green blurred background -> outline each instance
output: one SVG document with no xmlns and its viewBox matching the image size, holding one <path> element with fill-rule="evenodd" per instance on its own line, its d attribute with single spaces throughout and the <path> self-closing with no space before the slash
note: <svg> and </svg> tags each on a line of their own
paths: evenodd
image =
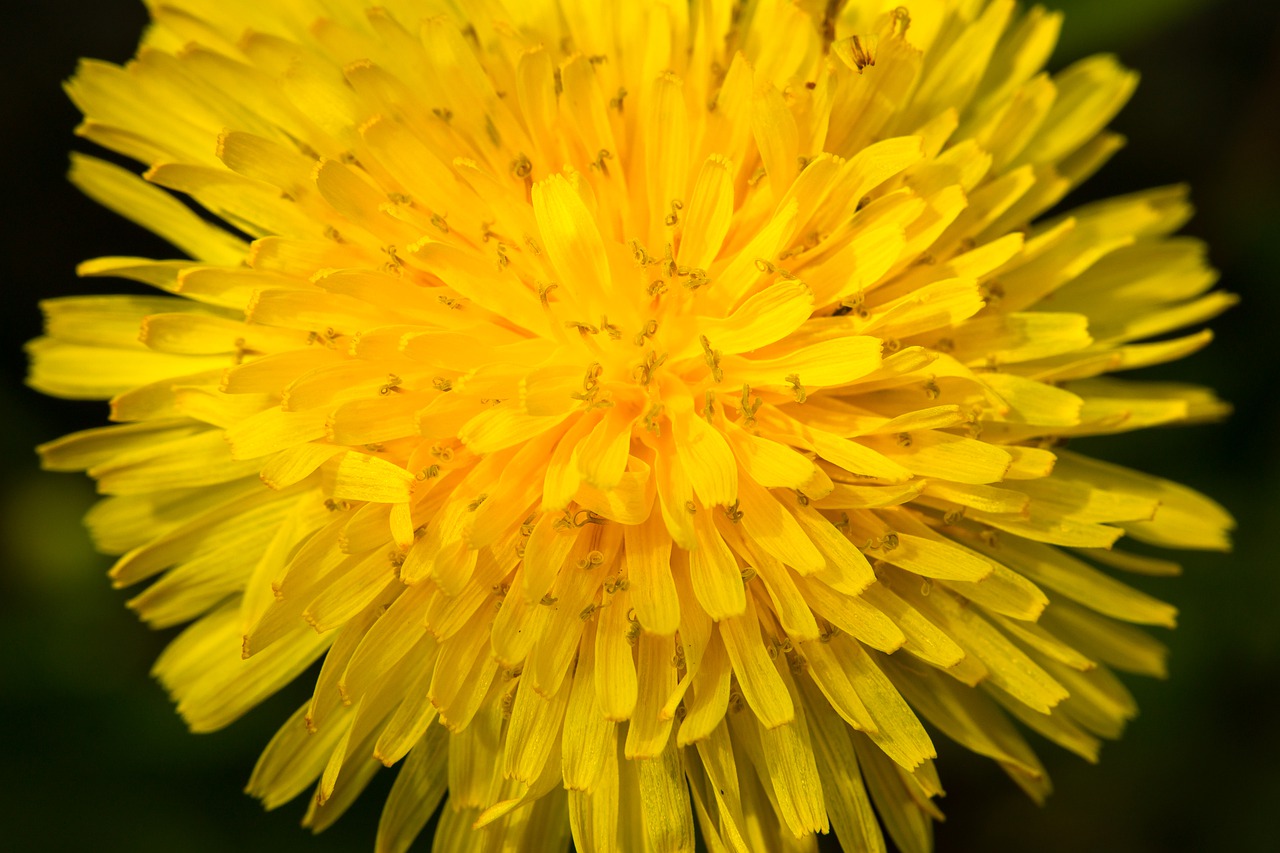
<svg viewBox="0 0 1280 853">
<path fill-rule="evenodd" d="M 1213 323 L 1218 339 L 1206 353 L 1148 374 L 1212 384 L 1237 408 L 1229 423 L 1093 440 L 1086 449 L 1095 455 L 1186 482 L 1222 500 L 1241 523 L 1234 555 L 1188 555 L 1185 577 L 1138 584 L 1182 609 L 1181 627 L 1164 638 L 1172 648 L 1171 679 L 1162 682 L 1128 679 L 1144 710 L 1121 742 L 1106 747 L 1096 768 L 1041 742 L 1057 791 L 1044 810 L 1034 806 L 992 765 L 940 741 L 947 821 L 938 831 L 938 851 L 1243 851 L 1280 849 L 1271 811 L 1280 800 L 1280 730 L 1275 709 L 1280 693 L 1280 579 L 1273 536 L 1280 534 L 1280 443 L 1272 436 L 1280 422 L 1280 286 L 1280 5 L 1265 0 L 1055 0 L 1068 16 L 1054 68 L 1092 52 L 1113 51 L 1144 76 L 1136 98 L 1113 125 L 1131 144 L 1068 203 L 1189 180 L 1199 212 L 1186 231 L 1207 240 L 1225 287 L 1243 296 L 1243 305 Z M 145 18 L 141 3 L 12 0 L 4 5 L 0 145 L 5 221 L 0 237 L 7 293 L 1 391 L 0 466 L 0 848 L 19 851 L 327 851 L 371 849 L 378 812 L 392 774 L 386 773 L 336 827 L 316 839 L 297 826 L 305 805 L 300 800 L 269 815 L 241 791 L 259 750 L 310 688 L 302 682 L 226 731 L 197 737 L 187 733 L 147 670 L 168 637 L 140 626 L 104 577 L 109 560 L 93 553 L 78 520 L 95 498 L 84 477 L 39 473 L 32 445 L 103 421 L 104 405 L 48 400 L 23 387 L 22 342 L 39 333 L 36 299 L 99 288 L 73 276 L 76 261 L 103 254 L 172 255 L 162 243 L 83 199 L 63 178 L 77 114 L 58 88 L 81 55 L 121 62 L 131 56 Z"/>
</svg>

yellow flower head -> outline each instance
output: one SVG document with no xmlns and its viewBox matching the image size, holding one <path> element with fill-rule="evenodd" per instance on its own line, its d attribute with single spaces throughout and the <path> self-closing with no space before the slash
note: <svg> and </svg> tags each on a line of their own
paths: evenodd
<svg viewBox="0 0 1280 853">
<path fill-rule="evenodd" d="M 402 763 L 378 830 L 378 850 L 404 851 L 447 793 L 435 849 L 634 851 L 693 850 L 696 825 L 710 851 L 813 849 L 814 834 L 833 831 L 849 850 L 883 850 L 880 821 L 904 851 L 928 850 L 941 787 L 924 721 L 995 762 L 1037 800 L 1050 790 L 1043 768 L 1010 719 L 1089 759 L 1136 711 L 1113 670 L 1162 674 L 1163 647 L 1125 623 L 1173 625 L 1175 610 L 1115 580 L 1109 570 L 1169 575 L 1175 565 L 1111 547 L 1123 535 L 1162 546 L 1224 548 L 1230 517 L 1188 488 L 1062 450 L 1063 439 L 1215 417 L 1226 409 L 1208 390 L 1102 377 L 1180 357 L 1207 343 L 1209 332 L 1167 337 L 1228 307 L 1196 241 L 1168 237 L 1190 214 L 1181 188 L 1155 190 L 1040 219 L 1121 145 L 1105 128 L 1137 79 L 1104 55 L 1043 74 L 1061 19 L 1007 0 L 659 2 L 380 0 L 157 0 L 139 56 L 123 68 L 86 60 L 67 89 L 86 117 L 80 135 L 150 167 L 144 176 L 77 154 L 71 177 L 88 195 L 173 242 L 189 259 L 99 258 L 80 272 L 139 280 L 169 295 L 79 297 L 46 301 L 47 335 L 32 343 L 32 386 L 60 396 L 111 400 L 112 425 L 41 447 L 48 468 L 88 470 L 106 496 L 87 519 L 121 586 L 153 580 L 129 605 L 156 627 L 191 622 L 155 666 L 193 730 L 225 726 L 324 657 L 313 695 L 266 748 L 249 786 L 271 808 L 315 786 L 307 822 L 318 831 L 338 817 L 381 766 Z"/>
</svg>

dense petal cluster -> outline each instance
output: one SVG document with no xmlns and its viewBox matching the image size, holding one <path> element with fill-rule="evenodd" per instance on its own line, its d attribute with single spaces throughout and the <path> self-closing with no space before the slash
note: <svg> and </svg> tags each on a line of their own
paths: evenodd
<svg viewBox="0 0 1280 853">
<path fill-rule="evenodd" d="M 1121 536 L 1178 548 L 1226 548 L 1230 517 L 1190 489 L 1063 450 L 1063 439 L 1218 417 L 1226 408 L 1208 390 L 1103 376 L 1184 356 L 1208 342 L 1209 332 L 1169 336 L 1228 307 L 1198 242 L 1170 236 L 1190 214 L 1183 188 L 1158 189 L 1039 219 L 1122 144 L 1103 127 L 1131 94 L 1136 77 L 1105 55 L 1043 74 L 1061 20 L 1007 0 L 659 2 L 381 0 L 156 0 L 143 46 L 126 67 L 86 60 L 67 89 L 86 117 L 80 135 L 148 166 L 145 175 L 77 154 L 71 177 L 89 196 L 173 242 L 189 259 L 99 258 L 80 272 L 143 281 L 164 295 L 78 297 L 46 301 L 47 335 L 32 343 L 31 385 L 57 396 L 110 400 L 113 424 L 43 446 L 48 468 L 89 471 L 105 495 L 87 519 L 120 587 L 152 580 L 129 604 L 157 628 L 190 622 L 155 667 L 193 730 L 224 727 L 323 657 L 314 693 L 266 748 L 249 786 L 271 808 L 315 786 L 307 823 L 319 831 L 338 817 L 382 766 L 402 763 L 379 827 L 379 850 L 404 851 L 447 794 L 435 849 L 634 851 L 692 850 L 696 825 L 710 850 L 812 849 L 815 833 L 835 832 L 847 850 L 883 850 L 882 825 L 904 851 L 928 850 L 941 787 L 923 723 L 996 762 L 1036 799 L 1050 790 L 1042 767 L 1013 721 L 1090 760 L 1136 711 L 1113 670 L 1161 675 L 1163 648 L 1130 624 L 1173 625 L 1175 610 L 1114 579 L 1111 570 L 1171 575 L 1175 564 L 1111 547 Z"/>
</svg>

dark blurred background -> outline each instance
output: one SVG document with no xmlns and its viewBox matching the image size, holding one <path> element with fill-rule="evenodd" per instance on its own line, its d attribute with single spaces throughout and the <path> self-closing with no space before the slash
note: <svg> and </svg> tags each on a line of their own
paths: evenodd
<svg viewBox="0 0 1280 853">
<path fill-rule="evenodd" d="M 1094 455 L 1180 480 L 1220 499 L 1241 524 L 1234 554 L 1185 554 L 1186 576 L 1137 584 L 1181 608 L 1180 628 L 1162 638 L 1173 648 L 1169 681 L 1127 679 L 1143 710 L 1122 741 L 1107 746 L 1096 768 L 1041 741 L 1038 745 L 1058 788 L 1045 809 L 1032 805 L 995 766 L 940 741 L 947 821 L 938 830 L 938 851 L 1243 851 L 1280 849 L 1272 812 L 1280 801 L 1280 735 L 1275 704 L 1280 695 L 1280 575 L 1276 543 L 1280 503 L 1280 333 L 1280 4 L 1262 0 L 1055 0 L 1068 17 L 1054 68 L 1093 52 L 1110 51 L 1143 74 L 1137 96 L 1112 126 L 1129 137 L 1129 145 L 1068 204 L 1180 181 L 1190 181 L 1199 212 L 1186 231 L 1208 241 L 1224 287 L 1242 295 L 1244 304 L 1213 323 L 1218 339 L 1207 352 L 1147 375 L 1213 384 L 1237 409 L 1229 423 L 1092 440 L 1085 449 Z M 110 561 L 93 552 L 78 520 L 95 498 L 85 477 L 38 472 L 33 445 L 104 421 L 105 405 L 48 400 L 25 388 L 22 343 L 39 333 L 38 298 L 113 289 L 115 283 L 76 280 L 75 262 L 100 255 L 173 256 L 166 245 L 81 197 L 63 178 L 78 116 L 59 88 L 81 55 L 121 62 L 131 57 L 145 18 L 142 3 L 15 0 L 4 4 L 0 136 L 4 220 L 0 246 L 6 292 L 0 397 L 0 792 L 0 848 L 21 851 L 328 851 L 372 849 L 377 816 L 392 774 L 386 772 L 337 826 L 316 839 L 297 826 L 305 806 L 301 799 L 269 815 L 241 791 L 260 749 L 311 688 L 300 682 L 225 732 L 189 735 L 147 671 L 168 637 L 139 625 L 103 575 Z"/>
</svg>

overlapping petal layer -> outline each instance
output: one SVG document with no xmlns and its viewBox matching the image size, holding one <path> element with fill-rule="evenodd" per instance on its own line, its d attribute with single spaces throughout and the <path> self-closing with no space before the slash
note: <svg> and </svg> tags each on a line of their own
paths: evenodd
<svg viewBox="0 0 1280 853">
<path fill-rule="evenodd" d="M 1062 450 L 1062 439 L 1219 417 L 1226 407 L 1204 389 L 1103 376 L 1181 357 L 1208 343 L 1208 332 L 1169 337 L 1229 306 L 1195 241 L 1170 236 L 1190 214 L 1183 188 L 1159 189 L 1040 219 L 1122 143 L 1103 128 L 1132 92 L 1136 77 L 1105 56 L 1045 75 L 1060 17 L 1003 0 L 883 2 L 503 3 L 175 0 L 151 4 L 155 24 L 128 66 L 86 61 L 67 88 L 86 116 L 81 135 L 148 166 L 144 179 L 103 160 L 76 155 L 71 178 L 95 199 L 173 242 L 190 260 L 94 259 L 81 273 L 139 280 L 171 295 L 49 300 L 46 336 L 32 343 L 32 386 L 60 396 L 111 400 L 113 425 L 44 445 L 48 468 L 88 471 L 106 496 L 87 519 L 121 586 L 154 580 L 129 603 L 153 626 L 191 622 L 155 667 L 195 731 L 226 725 L 323 657 L 314 695 L 268 745 L 249 786 L 270 807 L 317 786 L 307 822 L 318 831 L 336 819 L 382 766 L 402 762 L 378 832 L 379 850 L 405 850 L 447 793 L 436 850 L 517 849 L 692 850 L 695 824 L 711 850 L 800 849 L 831 829 L 849 850 L 883 850 L 881 824 L 904 850 L 927 850 L 941 787 L 923 721 L 999 765 L 1036 799 L 1050 784 L 1012 719 L 1090 760 L 1136 711 L 1113 670 L 1162 675 L 1163 648 L 1128 623 L 1172 626 L 1175 610 L 1116 580 L 1110 570 L 1169 575 L 1173 564 L 1111 548 L 1121 536 L 1169 547 L 1224 548 L 1231 520 L 1217 505 L 1181 486 Z"/>
</svg>

